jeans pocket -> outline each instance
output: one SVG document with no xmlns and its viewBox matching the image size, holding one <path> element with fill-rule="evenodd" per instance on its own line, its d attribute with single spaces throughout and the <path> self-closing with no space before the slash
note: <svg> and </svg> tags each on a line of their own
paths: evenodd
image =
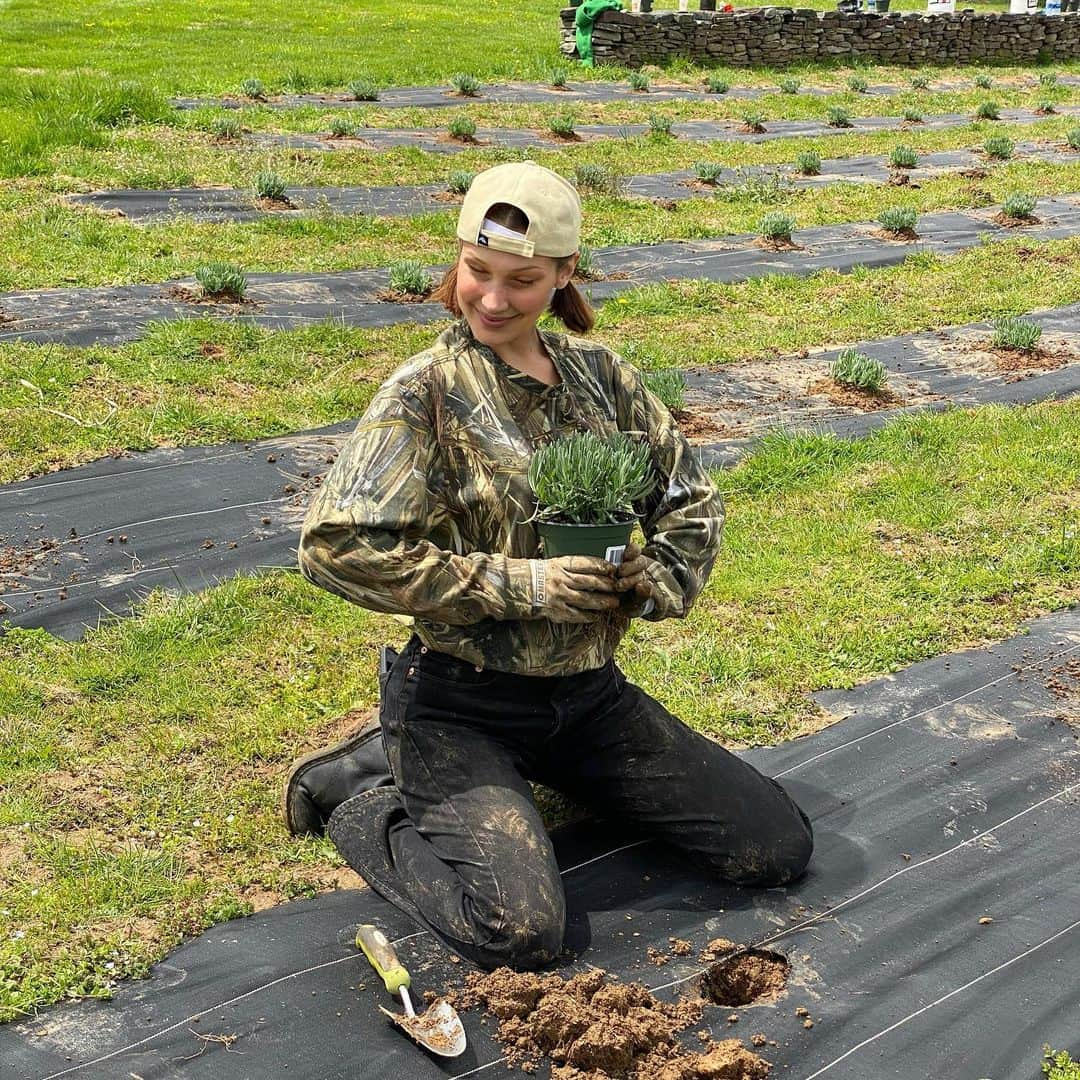
<svg viewBox="0 0 1080 1080">
<path fill-rule="evenodd" d="M 483 669 L 478 671 L 474 665 L 448 654 L 429 650 L 416 656 L 416 666 L 422 682 L 431 682 L 438 685 L 466 690 L 488 686 L 497 680 L 500 672 L 490 669 Z"/>
</svg>

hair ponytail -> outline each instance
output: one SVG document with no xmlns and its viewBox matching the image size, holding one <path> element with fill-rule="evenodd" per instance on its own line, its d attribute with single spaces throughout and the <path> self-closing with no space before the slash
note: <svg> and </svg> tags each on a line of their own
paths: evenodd
<svg viewBox="0 0 1080 1080">
<path fill-rule="evenodd" d="M 579 334 L 587 334 L 595 325 L 595 312 L 589 303 L 571 280 L 565 287 L 556 290 L 549 308 L 550 312 L 564 323 L 570 331 Z"/>
</svg>

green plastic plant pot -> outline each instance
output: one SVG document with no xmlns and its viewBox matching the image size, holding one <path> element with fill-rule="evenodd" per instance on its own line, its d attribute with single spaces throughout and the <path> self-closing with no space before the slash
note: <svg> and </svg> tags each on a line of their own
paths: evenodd
<svg viewBox="0 0 1080 1080">
<path fill-rule="evenodd" d="M 536 526 L 543 545 L 544 557 L 549 558 L 571 555 L 588 555 L 606 558 L 610 549 L 624 547 L 628 544 L 635 522 L 631 520 L 614 524 L 582 525 L 541 522 Z"/>
</svg>

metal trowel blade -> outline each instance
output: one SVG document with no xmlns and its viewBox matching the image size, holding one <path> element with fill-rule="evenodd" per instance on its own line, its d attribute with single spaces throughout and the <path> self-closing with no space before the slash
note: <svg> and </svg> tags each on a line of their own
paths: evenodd
<svg viewBox="0 0 1080 1080">
<path fill-rule="evenodd" d="M 437 999 L 426 1011 L 414 1017 L 389 1011 L 381 1007 L 383 1012 L 419 1043 L 434 1054 L 445 1057 L 455 1057 L 461 1055 L 466 1048 L 466 1034 L 456 1010 L 444 999 Z"/>
</svg>

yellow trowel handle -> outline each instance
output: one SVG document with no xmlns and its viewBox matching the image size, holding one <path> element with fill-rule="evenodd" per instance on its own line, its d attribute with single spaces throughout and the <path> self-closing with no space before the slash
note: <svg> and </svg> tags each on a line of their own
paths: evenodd
<svg viewBox="0 0 1080 1080">
<path fill-rule="evenodd" d="M 402 988 L 408 988 L 412 983 L 408 972 L 398 959 L 391 944 L 381 930 L 372 925 L 361 925 L 357 931 L 356 942 L 383 981 L 388 992 L 397 996 Z"/>
</svg>

